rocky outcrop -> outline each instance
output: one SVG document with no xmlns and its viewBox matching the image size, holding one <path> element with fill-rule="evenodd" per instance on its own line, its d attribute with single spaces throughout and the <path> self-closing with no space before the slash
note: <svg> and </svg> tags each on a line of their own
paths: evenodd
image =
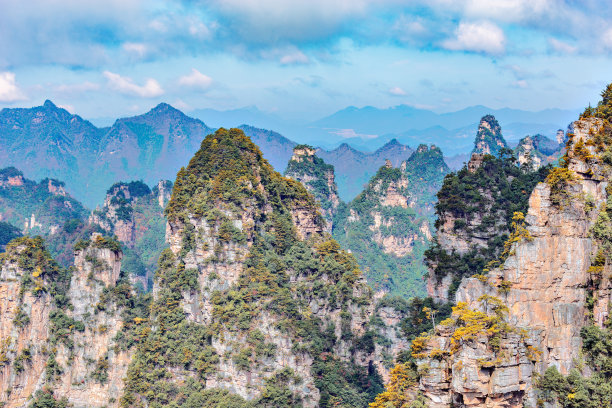
<svg viewBox="0 0 612 408">
<path fill-rule="evenodd" d="M 331 363 L 366 374 L 377 358 L 374 347 L 364 349 L 357 340 L 367 335 L 374 307 L 371 293 L 351 256 L 323 234 L 323 222 L 314 199 L 302 185 L 273 171 L 256 146 L 239 129 L 221 130 L 207 137 L 187 168 L 179 172 L 168 208 L 167 240 L 170 248 L 161 255 L 154 291 L 151 338 L 170 342 L 174 331 L 189 327 L 190 333 L 207 333 L 202 347 L 207 353 L 198 364 L 175 364 L 172 356 L 155 365 L 155 369 L 164 370 L 163 387 L 179 387 L 186 381 L 204 385 L 207 389 L 228 390 L 246 400 L 256 401 L 267 396 L 266 391 L 271 384 L 281 387 L 307 407 L 318 407 L 321 398 L 329 398 L 329 390 L 316 374 L 316 370 Z M 149 404 L 159 396 L 140 391 L 137 384 L 146 380 L 147 364 L 157 358 L 148 348 L 140 348 L 127 375 L 135 381 L 127 389 L 124 399 Z M 297 148 L 295 163 L 302 164 L 315 156 Z M 317 352 L 321 340 L 329 343 L 329 347 Z M 179 350 L 191 344 L 173 343 Z M 339 387 L 351 387 L 340 379 Z M 219 185 L 228 186 L 221 191 L 215 188 Z"/>
<path fill-rule="evenodd" d="M 341 243 L 355 253 L 360 263 L 367 270 L 366 275 L 369 281 L 375 288 L 409 296 L 422 295 L 425 289 L 421 277 L 424 271 L 419 268 L 424 250 L 432 236 L 433 213 L 436 200 L 436 193 L 448 171 L 440 149 L 435 146 L 420 145 L 408 160 L 404 161 L 398 168 L 394 168 L 389 160 L 385 164 L 370 181 L 361 194 L 346 206 L 338 217 L 334 235 Z"/>
<path fill-rule="evenodd" d="M 458 306 L 487 311 L 486 300 L 498 297 L 507 311 L 506 321 L 511 329 L 504 332 L 495 345 L 485 331 L 458 345 L 456 341 L 460 333 L 456 327 L 439 327 L 434 336 L 426 340 L 419 364 L 430 366 L 429 372 L 421 378 L 419 386 L 431 407 L 447 407 L 457 403 L 467 406 L 535 406 L 537 397 L 534 381 L 534 373 L 543 374 L 548 367 L 555 366 L 563 374 L 567 374 L 580 362 L 582 345 L 580 330 L 587 322 L 587 287 L 591 279 L 589 269 L 598 248 L 591 232 L 600 208 L 606 204 L 609 175 L 597 159 L 597 143 L 592 139 L 599 131 L 602 124 L 600 119 L 590 118 L 574 122 L 573 127 L 575 134 L 570 136 L 570 148 L 567 154 L 567 168 L 571 177 L 558 179 L 567 170 L 559 168 L 548 183 L 539 183 L 530 196 L 525 228 L 519 235 L 513 235 L 513 244 L 501 266 L 476 277 L 467 277 L 462 280 L 455 297 Z M 596 298 L 599 305 L 608 305 L 610 301 L 609 281 L 600 283 Z M 600 326 L 606 317 L 601 307 L 595 311 L 593 321 Z"/>
<path fill-rule="evenodd" d="M 496 156 L 503 149 L 507 149 L 508 145 L 502 135 L 500 126 L 494 116 L 490 115 L 486 115 L 480 121 L 472 153 L 489 154 Z"/>
<path fill-rule="evenodd" d="M 310 146 L 304 145 L 299 145 L 294 148 L 292 157 L 288 164 L 285 172 L 285 176 L 301 182 L 309 192 L 313 194 L 321 208 L 321 213 L 326 222 L 326 231 L 331 233 L 333 226 L 333 220 L 337 212 L 340 201 L 335 180 L 334 167 L 325 163 L 324 161 L 316 156 L 316 150 Z"/>
<path fill-rule="evenodd" d="M 452 296 L 463 276 L 472 274 L 485 268 L 488 262 L 495 260 L 500 254 L 503 248 L 504 237 L 510 233 L 511 221 L 514 211 L 527 212 L 529 195 L 537 183 L 546 177 L 547 168 L 535 170 L 530 166 L 517 166 L 510 150 L 505 150 L 498 158 L 488 154 L 474 153 L 464 168 L 448 176 L 438 193 L 436 232 L 432 248 L 426 252 L 426 262 L 428 266 L 427 289 L 428 295 L 440 302 L 453 301 Z"/>
<path fill-rule="evenodd" d="M 520 140 L 515 150 L 519 165 L 527 167 L 536 170 L 544 165 L 552 162 L 560 157 L 563 145 L 542 135 L 539 134 L 534 136 L 527 136 Z"/>
<path fill-rule="evenodd" d="M 127 369 L 132 355 L 128 348 L 118 346 L 116 342 L 117 334 L 123 330 L 122 310 L 111 295 L 119 278 L 122 254 L 116 243 L 100 236 L 94 236 L 92 241 L 81 245 L 74 256 L 76 260 L 71 279 L 66 282 L 62 269 L 48 256 L 41 239 L 21 238 L 8 245 L 7 253 L 1 255 L 0 294 L 1 304 L 0 334 L 2 341 L 0 382 L 9 392 L 0 395 L 4 407 L 24 407 L 44 388 L 50 390 L 56 399 L 65 398 L 71 407 L 117 407 L 119 402 L 117 396 L 121 394 Z"/>
<path fill-rule="evenodd" d="M 170 199 L 172 188 L 172 182 L 162 180 L 152 189 L 140 181 L 126 183 L 124 182 L 114 184 L 108 191 L 103 206 L 93 211 L 89 217 L 89 226 L 95 230 L 101 230 L 112 236 L 116 236 L 126 249 L 125 271 L 130 275 L 131 279 L 145 290 L 149 289 L 152 282 L 152 276 L 157 266 L 157 260 L 162 250 L 166 247 L 164 239 L 166 225 L 164 213 L 164 209 Z"/>
</svg>

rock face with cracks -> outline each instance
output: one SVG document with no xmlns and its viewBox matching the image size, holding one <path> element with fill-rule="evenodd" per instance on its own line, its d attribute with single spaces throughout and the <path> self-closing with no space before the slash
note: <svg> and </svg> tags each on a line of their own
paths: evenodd
<svg viewBox="0 0 612 408">
<path fill-rule="evenodd" d="M 596 143 L 592 139 L 601 129 L 602 121 L 593 117 L 575 122 L 568 146 L 566 173 L 563 168 L 551 173 L 547 183 L 538 183 L 529 200 L 529 209 L 525 217 L 526 227 L 521 237 L 513 240 L 505 261 L 487 274 L 463 279 L 455 295 L 456 303 L 475 310 L 483 309 L 483 298 L 498 297 L 508 310 L 504 321 L 508 329 L 494 343 L 486 333 L 480 333 L 469 341 L 453 345 L 458 328 L 439 326 L 434 335 L 426 339 L 418 360 L 420 365 L 430 368 L 417 385 L 431 407 L 447 407 L 453 405 L 494 407 L 536 405 L 537 395 L 534 373 L 543 374 L 548 367 L 553 366 L 566 376 L 581 358 L 582 342 L 580 331 L 588 322 L 587 289 L 590 283 L 590 264 L 600 248 L 592 233 L 600 209 L 606 205 L 609 174 L 597 157 Z M 606 308 L 610 302 L 609 278 L 604 278 L 594 292 L 593 322 L 601 326 L 607 318 Z M 569 174 L 565 180 L 554 179 L 556 174 Z M 432 291 L 439 289 L 433 284 Z"/>
</svg>

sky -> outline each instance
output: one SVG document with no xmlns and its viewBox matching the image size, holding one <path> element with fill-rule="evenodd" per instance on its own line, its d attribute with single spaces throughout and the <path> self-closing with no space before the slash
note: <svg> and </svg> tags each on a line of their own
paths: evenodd
<svg viewBox="0 0 612 408">
<path fill-rule="evenodd" d="M 445 113 L 476 105 L 537 110 L 550 108 L 577 109 L 596 102 L 603 87 L 612 80 L 612 3 L 608 0 L 213 0 L 0 0 L 0 107 L 28 107 L 42 104 L 46 98 L 86 118 L 120 117 L 141 113 L 164 101 L 186 112 L 206 108 L 225 110 L 251 106 L 286 119 L 308 122 L 348 106 L 388 107 L 403 104 Z"/>
</svg>

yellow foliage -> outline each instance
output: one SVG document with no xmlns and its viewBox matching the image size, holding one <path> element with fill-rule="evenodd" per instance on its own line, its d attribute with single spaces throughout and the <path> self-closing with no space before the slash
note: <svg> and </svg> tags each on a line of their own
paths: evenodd
<svg viewBox="0 0 612 408">
<path fill-rule="evenodd" d="M 425 333 L 422 333 L 421 336 L 417 337 L 412 341 L 411 346 L 411 355 L 415 358 L 422 358 L 426 356 L 426 352 L 425 354 L 424 351 L 427 346 L 427 342 L 432 338 Z"/>
<path fill-rule="evenodd" d="M 404 364 L 397 364 L 390 372 L 390 381 L 386 386 L 385 391 L 380 394 L 376 397 L 375 401 L 369 404 L 369 408 L 408 408 L 412 402 L 409 394 L 411 389 L 416 383 L 416 378 L 414 373 Z"/>
</svg>

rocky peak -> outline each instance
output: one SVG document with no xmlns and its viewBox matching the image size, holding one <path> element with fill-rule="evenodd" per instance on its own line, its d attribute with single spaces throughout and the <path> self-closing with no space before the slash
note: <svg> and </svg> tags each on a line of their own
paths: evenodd
<svg viewBox="0 0 612 408">
<path fill-rule="evenodd" d="M 68 196 L 68 194 L 65 189 L 65 183 L 52 179 L 48 179 L 47 184 L 47 188 L 50 194 L 64 196 Z"/>
<path fill-rule="evenodd" d="M 482 117 L 480 121 L 472 152 L 473 153 L 489 154 L 497 156 L 501 149 L 508 148 L 507 144 L 501 133 L 501 127 L 493 115 L 487 115 Z"/>
<path fill-rule="evenodd" d="M 313 194 L 321 208 L 321 212 L 326 222 L 326 231 L 331 233 L 333 226 L 333 220 L 338 208 L 340 204 L 335 178 L 334 167 L 325 163 L 323 160 L 316 156 L 316 150 L 310 146 L 304 145 L 299 145 L 294 148 L 293 155 L 287 166 L 285 176 L 301 182 L 308 191 Z"/>
<path fill-rule="evenodd" d="M 341 376 L 332 384 L 316 380 L 322 371 L 351 367 L 357 377 L 366 375 L 375 358 L 375 350 L 362 348 L 355 340 L 365 336 L 372 311 L 371 292 L 361 276 L 354 258 L 322 234 L 322 224 L 315 200 L 301 184 L 274 171 L 251 140 L 239 129 L 220 129 L 205 138 L 200 149 L 186 167 L 178 173 L 171 199 L 166 208 L 168 249 L 161 254 L 154 290 L 152 324 L 157 329 L 149 333 L 142 345 L 175 342 L 176 355 L 170 350 L 157 353 L 147 346 L 140 347 L 128 374 L 131 379 L 124 398 L 146 405 L 180 403 L 179 396 L 197 395 L 199 389 L 220 393 L 230 391 L 233 398 L 259 401 L 275 389 L 293 400 L 299 398 L 304 407 L 314 407 L 331 398 L 345 399 L 337 391 L 353 393 L 355 385 Z M 149 380 L 152 389 L 169 388 L 169 393 L 151 393 L 139 384 Z M 181 362 L 183 349 L 194 350 L 194 359 Z M 339 284 L 347 290 L 332 299 L 330 295 Z M 327 336 L 325 351 L 319 349 L 322 332 Z M 148 380 L 151 369 L 164 375 Z M 182 386 L 186 381 L 195 386 L 187 389 Z M 291 404 L 283 399 L 277 406 Z"/>
<path fill-rule="evenodd" d="M 299 163 L 305 160 L 312 163 L 317 150 L 313 148 L 313 147 L 306 145 L 299 145 L 293 148 L 293 154 L 291 160 Z"/>
<path fill-rule="evenodd" d="M 484 154 L 473 153 L 470 158 L 470 159 L 467 164 L 467 168 L 469 172 L 473 173 L 479 168 L 480 168 L 483 162 L 484 158 Z"/>
<path fill-rule="evenodd" d="M 9 167 L 4 169 L 0 170 L 0 187 L 17 186 L 24 186 L 24 178 L 22 172 L 13 167 Z"/>
<path fill-rule="evenodd" d="M 169 200 L 171 196 L 173 183 L 168 180 L 160 180 L 157 185 L 154 189 L 153 192 L 157 197 L 160 208 L 164 209 Z"/>
<path fill-rule="evenodd" d="M 558 129 L 556 133 L 556 140 L 559 145 L 564 145 L 566 140 L 565 133 L 563 130 L 564 129 Z"/>
<path fill-rule="evenodd" d="M 117 395 L 121 393 L 131 353 L 117 342 L 119 332 L 126 331 L 120 316 L 123 310 L 105 290 L 114 289 L 120 268 L 121 251 L 116 241 L 96 235 L 93 241 L 82 241 L 76 249 L 77 262 L 70 272 L 62 268 L 50 257 L 41 238 L 20 238 L 8 244 L 6 253 L 0 256 L 0 290 L 2 294 L 0 326 L 3 341 L 1 350 L 3 374 L 0 378 L 0 385 L 12 392 L 2 393 L 0 400 L 3 406 L 11 408 L 44 405 L 64 399 L 69 407 L 118 407 Z M 129 297 L 129 286 L 119 291 Z"/>
<path fill-rule="evenodd" d="M 572 124 L 566 154 L 561 161 L 561 166 L 550 171 L 545 181 L 537 184 L 530 194 L 527 211 L 514 211 L 508 238 L 498 258 L 479 267 L 471 261 L 464 277 L 455 276 L 453 284 L 457 289 L 452 317 L 442 323 L 431 333 L 416 339 L 412 344 L 412 354 L 419 367 L 427 367 L 415 388 L 425 396 L 424 404 L 431 407 L 470 406 L 506 407 L 535 406 L 543 400 L 563 406 L 566 394 L 553 391 L 569 381 L 581 398 L 597 400 L 610 392 L 595 386 L 578 391 L 577 387 L 610 382 L 610 376 L 592 356 L 601 352 L 591 350 L 593 332 L 608 336 L 603 330 L 612 298 L 612 285 L 608 278 L 612 237 L 609 232 L 610 184 L 612 173 L 606 158 L 612 146 L 612 132 L 601 117 L 586 116 Z M 447 224 L 448 219 L 439 223 L 439 247 L 433 249 L 432 254 L 446 247 L 440 235 L 452 235 L 462 230 Z M 449 208 L 445 199 L 450 192 L 443 189 L 439 209 Z M 456 260 L 451 269 L 459 270 L 462 264 L 454 253 L 446 253 Z M 492 159 L 486 157 L 476 174 L 484 172 Z M 477 244 L 477 236 L 466 240 L 468 250 Z M 449 262 L 438 256 L 437 262 Z M 458 194 L 453 200 L 462 200 Z M 459 180 L 448 180 L 454 184 Z"/>
</svg>

